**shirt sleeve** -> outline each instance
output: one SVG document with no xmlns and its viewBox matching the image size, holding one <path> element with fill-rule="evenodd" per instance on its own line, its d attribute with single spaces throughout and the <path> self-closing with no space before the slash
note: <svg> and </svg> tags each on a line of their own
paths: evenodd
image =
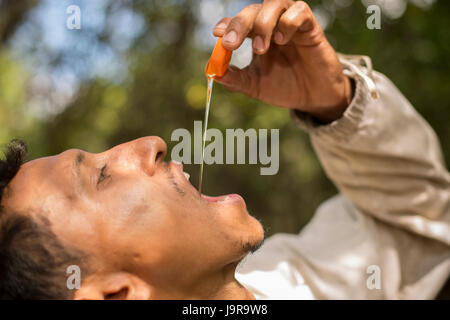
<svg viewBox="0 0 450 320">
<path fill-rule="evenodd" d="M 445 167 L 439 143 L 434 131 L 416 111 L 390 80 L 380 73 L 371 70 L 370 58 L 365 57 L 339 55 L 346 74 L 355 80 L 356 88 L 353 100 L 340 119 L 326 125 L 317 124 L 309 115 L 299 112 L 291 112 L 292 119 L 300 127 L 309 132 L 313 146 L 326 173 L 345 197 L 362 212 L 383 222 L 441 242 L 450 246 L 450 174 Z"/>
<path fill-rule="evenodd" d="M 238 280 L 254 292 L 257 298 L 310 299 L 427 299 L 434 298 L 450 274 L 450 175 L 445 167 L 437 137 L 431 128 L 392 83 L 384 75 L 372 71 L 369 57 L 339 55 L 346 74 L 355 80 L 356 88 L 353 100 L 340 119 L 326 125 L 317 124 L 308 114 L 293 111 L 291 116 L 298 126 L 309 132 L 313 145 L 326 172 L 342 193 L 326 201 L 318 208 L 310 222 L 297 234 L 278 234 L 269 238 L 258 252 L 247 257 L 238 270 Z"/>
</svg>

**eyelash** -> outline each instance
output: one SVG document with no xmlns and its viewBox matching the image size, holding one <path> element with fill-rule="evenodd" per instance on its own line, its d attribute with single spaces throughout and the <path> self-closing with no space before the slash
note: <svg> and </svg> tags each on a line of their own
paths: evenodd
<svg viewBox="0 0 450 320">
<path fill-rule="evenodd" d="M 99 184 L 107 178 L 110 177 L 109 175 L 105 174 L 106 168 L 107 170 L 107 165 L 105 165 L 101 168 L 100 173 L 98 180 L 97 185 Z"/>
</svg>

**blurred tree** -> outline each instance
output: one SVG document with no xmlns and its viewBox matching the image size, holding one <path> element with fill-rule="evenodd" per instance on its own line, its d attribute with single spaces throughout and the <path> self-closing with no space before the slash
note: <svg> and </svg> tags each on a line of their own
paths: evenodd
<svg viewBox="0 0 450 320">
<path fill-rule="evenodd" d="M 193 129 L 193 120 L 202 120 L 206 89 L 203 71 L 214 40 L 210 32 L 214 22 L 212 18 L 236 14 L 248 1 L 222 0 L 76 1 L 42 1 L 34 8 L 36 1 L 0 1 L 0 137 L 3 142 L 16 135 L 29 141 L 33 157 L 54 154 L 73 147 L 98 152 L 122 142 L 146 135 L 159 135 L 169 144 L 169 151 L 174 144 L 170 140 L 172 131 L 177 128 Z M 450 160 L 450 111 L 448 99 L 450 95 L 450 66 L 447 58 L 450 52 L 449 1 L 401 0 L 390 1 L 316 0 L 308 1 L 325 30 L 330 41 L 339 52 L 370 55 L 376 69 L 387 74 L 435 129 L 441 140 L 447 164 Z M 298 232 L 305 224 L 319 204 L 337 191 L 325 176 L 310 145 L 307 135 L 292 126 L 286 110 L 272 108 L 238 94 L 230 94 L 218 85 L 214 90 L 209 126 L 223 130 L 230 128 L 280 128 L 280 170 L 276 176 L 259 176 L 259 165 L 237 165 L 207 166 L 205 170 L 205 189 L 206 194 L 241 193 L 245 198 L 250 212 L 262 220 L 271 234 L 277 232 Z M 381 30 L 367 30 L 366 25 L 366 6 L 370 3 L 384 3 Z M 66 7 L 74 3 L 81 6 L 82 30 L 65 29 Z M 198 166 L 187 165 L 193 184 L 197 184 Z"/>
<path fill-rule="evenodd" d="M 17 28 L 22 24 L 28 13 L 33 7 L 37 5 L 38 1 L 36 0 L 0 0 L 0 46 L 6 43 L 15 32 Z"/>
</svg>

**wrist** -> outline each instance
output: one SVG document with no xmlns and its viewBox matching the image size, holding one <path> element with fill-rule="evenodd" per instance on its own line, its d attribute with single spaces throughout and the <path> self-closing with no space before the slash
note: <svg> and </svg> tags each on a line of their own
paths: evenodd
<svg viewBox="0 0 450 320">
<path fill-rule="evenodd" d="M 354 80 L 346 76 L 344 76 L 342 87 L 342 92 L 341 96 L 336 104 L 332 106 L 313 110 L 308 114 L 312 115 L 319 123 L 325 124 L 330 123 L 340 118 L 343 114 L 350 104 L 353 98 L 355 89 L 355 84 Z"/>
</svg>

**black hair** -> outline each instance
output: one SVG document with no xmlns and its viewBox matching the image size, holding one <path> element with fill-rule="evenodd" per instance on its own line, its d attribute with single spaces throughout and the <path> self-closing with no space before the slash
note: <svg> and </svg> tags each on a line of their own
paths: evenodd
<svg viewBox="0 0 450 320">
<path fill-rule="evenodd" d="M 7 145 L 5 153 L 5 159 L 0 161 L 0 204 L 2 199 L 3 195 L 5 189 L 9 183 L 14 177 L 25 160 L 27 152 L 27 148 L 24 142 L 20 140 L 14 139 Z"/>
<path fill-rule="evenodd" d="M 0 299 L 70 299 L 73 295 L 73 291 L 68 288 L 66 270 L 69 265 L 78 265 L 84 274 L 86 270 L 85 255 L 77 250 L 63 246 L 50 227 L 50 223 L 45 217 L 33 218 L 29 215 L 15 212 L 13 208 L 4 208 L 0 205 Z M 17 173 L 25 160 L 27 149 L 24 142 L 17 140 L 13 140 L 6 146 L 5 159 L 0 160 L 0 202 L 8 188 L 8 185 Z"/>
</svg>

